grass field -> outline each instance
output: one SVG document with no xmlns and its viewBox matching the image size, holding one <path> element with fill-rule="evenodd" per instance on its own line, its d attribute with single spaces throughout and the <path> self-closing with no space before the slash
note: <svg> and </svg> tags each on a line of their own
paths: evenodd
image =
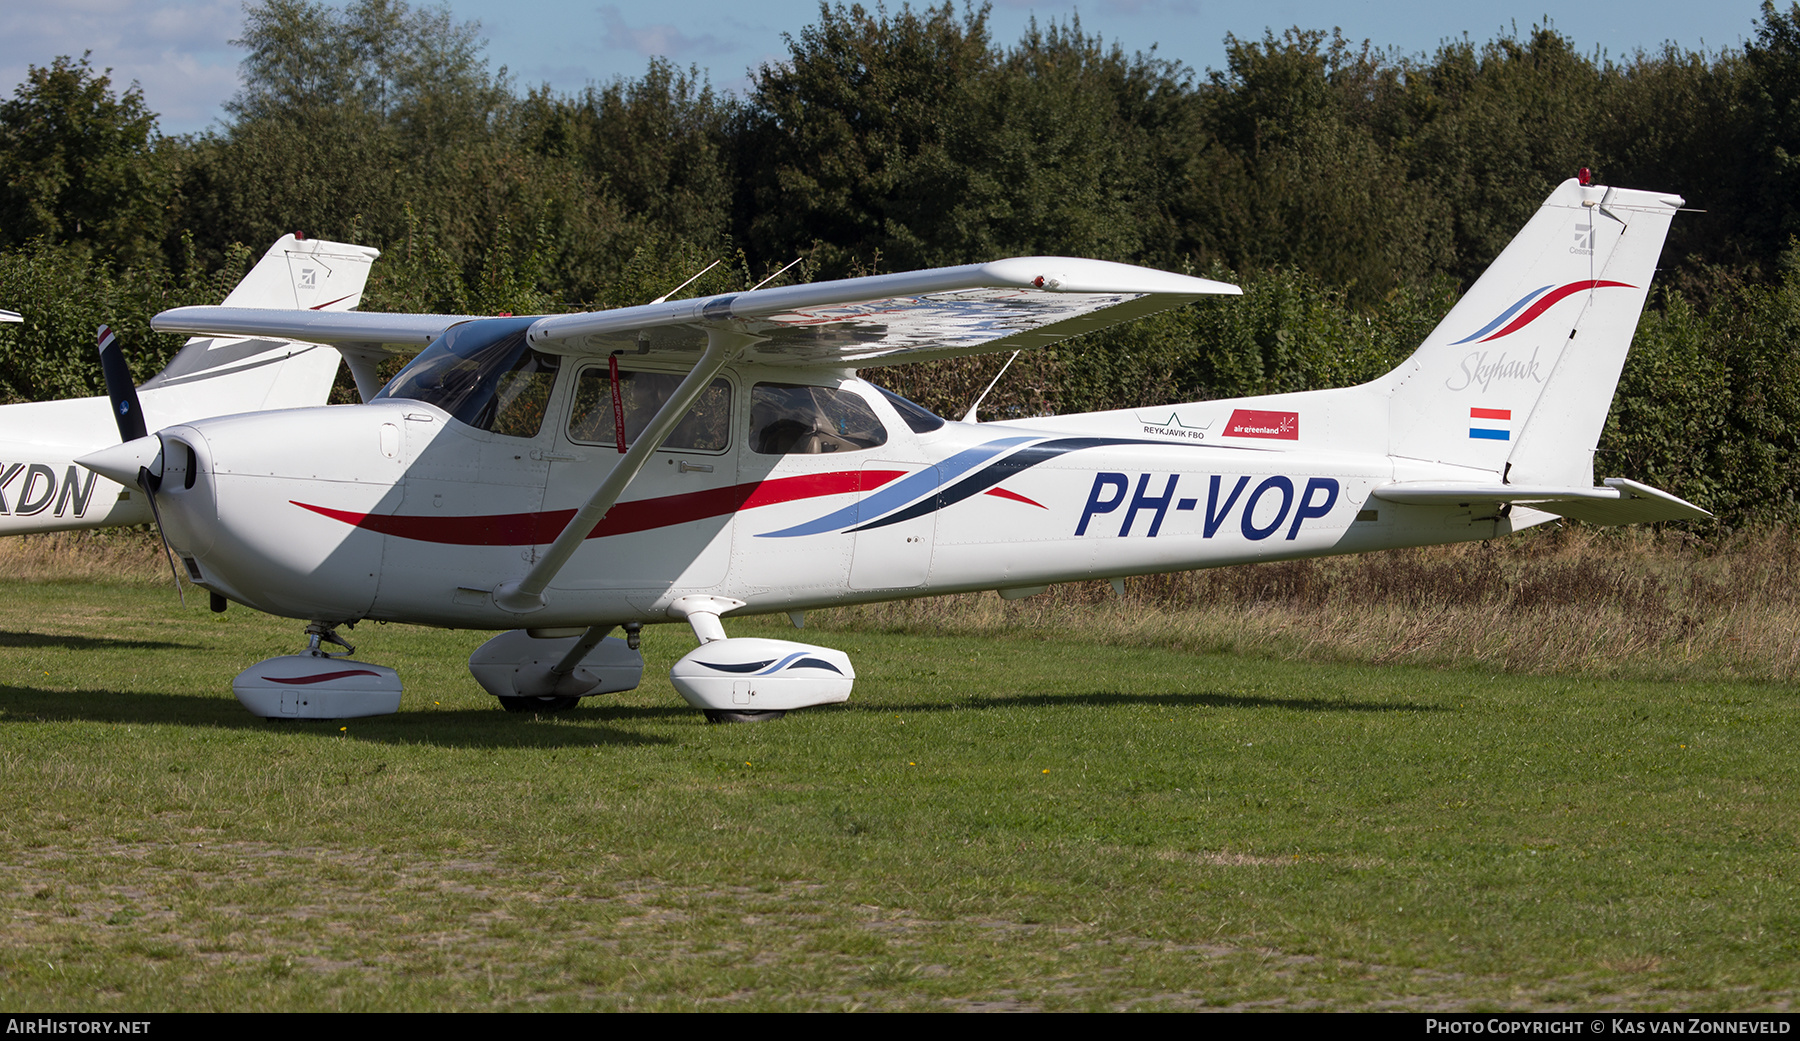
<svg viewBox="0 0 1800 1041">
<path fill-rule="evenodd" d="M 807 637 L 849 652 L 860 674 L 852 703 L 754 726 L 708 726 L 673 695 L 665 670 L 693 641 L 673 625 L 646 631 L 646 685 L 555 718 L 507 716 L 467 677 L 463 659 L 486 635 L 367 625 L 351 634 L 363 657 L 398 667 L 408 688 L 398 716 L 341 723 L 266 723 L 244 713 L 228 692 L 235 671 L 298 645 L 298 626 L 245 611 L 181 610 L 141 561 L 79 568 L 92 549 L 36 571 L 16 560 L 0 616 L 1 1002 L 30 1009 L 1243 1009 L 1791 1009 L 1800 990 L 1800 872 L 1793 748 L 1800 712 L 1785 666 L 1740 649 L 1754 625 L 1772 648 L 1787 618 L 1775 577 L 1765 598 L 1716 598 L 1671 571 L 1750 577 L 1747 564 L 1661 556 L 1595 601 L 1520 603 L 1534 551 L 1504 560 L 1502 623 L 1463 637 L 1481 597 L 1370 602 L 1361 632 L 1330 633 L 1363 594 L 1303 591 L 1181 613 L 1169 588 L 1140 586 L 1123 606 L 1053 598 L 1000 608 L 992 598 L 814 616 Z M 1556 669 L 1509 661 L 1524 639 L 1556 621 L 1589 624 Z M 1472 573 L 1461 551 L 1438 551 L 1390 566 L 1419 572 Z M 793 636 L 783 620 L 727 620 L 734 635 Z M 1607 584 L 1576 560 L 1577 588 Z M 1606 649 L 1637 640 L 1635 666 Z"/>
</svg>

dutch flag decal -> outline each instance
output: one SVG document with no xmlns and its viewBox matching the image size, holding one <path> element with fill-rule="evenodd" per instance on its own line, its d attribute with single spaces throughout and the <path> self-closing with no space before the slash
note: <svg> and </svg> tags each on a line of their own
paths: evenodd
<svg viewBox="0 0 1800 1041">
<path fill-rule="evenodd" d="M 1478 408 L 1471 408 L 1469 438 L 1508 441 L 1510 436 L 1511 409 Z"/>
</svg>

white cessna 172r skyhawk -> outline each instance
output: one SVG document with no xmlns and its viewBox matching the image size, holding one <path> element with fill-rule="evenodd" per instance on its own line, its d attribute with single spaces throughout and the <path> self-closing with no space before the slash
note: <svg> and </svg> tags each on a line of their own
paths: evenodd
<svg viewBox="0 0 1800 1041">
<path fill-rule="evenodd" d="M 145 496 L 76 466 L 74 459 L 115 442 L 113 407 L 106 396 L 0 405 L 0 536 L 148 523 L 153 517 Z M 325 404 L 339 368 L 339 352 L 329 347 L 280 339 L 203 336 L 190 339 L 170 363 L 140 389 L 143 414 L 151 429 L 223 414 Z M 287 236 L 277 241 L 226 298 L 225 307 L 347 311 L 358 304 L 377 249 Z M 102 360 L 125 374 L 122 358 L 114 351 Z M 11 312 L 0 312 L 0 321 L 16 321 Z"/>
<path fill-rule="evenodd" d="M 499 319 L 180 307 L 154 319 L 159 331 L 308 339 L 356 353 L 428 347 L 366 404 L 221 417 L 174 425 L 80 460 L 114 480 L 153 487 L 167 536 L 196 585 L 260 610 L 310 621 L 311 649 L 251 666 L 233 682 L 240 701 L 264 717 L 340 717 L 396 711 L 401 687 L 392 669 L 326 655 L 336 627 L 370 619 L 504 630 L 469 659 L 475 679 L 510 708 L 560 708 L 640 681 L 639 627 L 685 619 L 700 641 L 670 672 L 679 694 L 714 720 L 750 720 L 848 698 L 854 671 L 842 652 L 784 640 L 727 637 L 718 617 L 730 611 L 801 613 L 833 605 L 988 589 L 1019 597 L 1058 582 L 1488 538 L 1564 516 L 1604 524 L 1704 517 L 1702 509 L 1624 478 L 1594 484 L 1591 459 L 1678 197 L 1569 182 L 1562 185 L 1408 361 L 1374 382 L 1347 388 L 1003 422 L 948 422 L 857 377 L 867 367 L 1039 346 L 1237 288 L 1206 280 L 1099 261 L 1044 257 L 762 290 L 582 314 Z"/>
</svg>

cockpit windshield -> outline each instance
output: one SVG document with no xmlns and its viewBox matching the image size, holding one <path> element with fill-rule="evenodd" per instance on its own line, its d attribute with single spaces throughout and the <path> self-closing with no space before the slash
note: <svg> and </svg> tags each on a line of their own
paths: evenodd
<svg viewBox="0 0 1800 1041">
<path fill-rule="evenodd" d="M 467 322 L 453 327 L 422 352 L 376 395 L 375 399 L 411 399 L 433 404 L 470 426 L 510 436 L 533 437 L 541 428 L 561 358 L 529 349 L 524 338 L 533 318 L 499 318 Z"/>
</svg>

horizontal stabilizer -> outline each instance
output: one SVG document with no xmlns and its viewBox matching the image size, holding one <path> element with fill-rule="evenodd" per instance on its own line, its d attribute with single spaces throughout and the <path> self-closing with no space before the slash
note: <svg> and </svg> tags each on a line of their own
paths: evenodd
<svg viewBox="0 0 1800 1041">
<path fill-rule="evenodd" d="M 1669 493 L 1624 478 L 1607 478 L 1602 487 L 1551 487 L 1467 482 L 1427 481 L 1398 482 L 1373 489 L 1372 496 L 1385 501 L 1405 505 L 1469 507 L 1520 504 L 1549 513 L 1599 525 L 1614 525 L 1709 518 L 1712 514 Z"/>
</svg>

